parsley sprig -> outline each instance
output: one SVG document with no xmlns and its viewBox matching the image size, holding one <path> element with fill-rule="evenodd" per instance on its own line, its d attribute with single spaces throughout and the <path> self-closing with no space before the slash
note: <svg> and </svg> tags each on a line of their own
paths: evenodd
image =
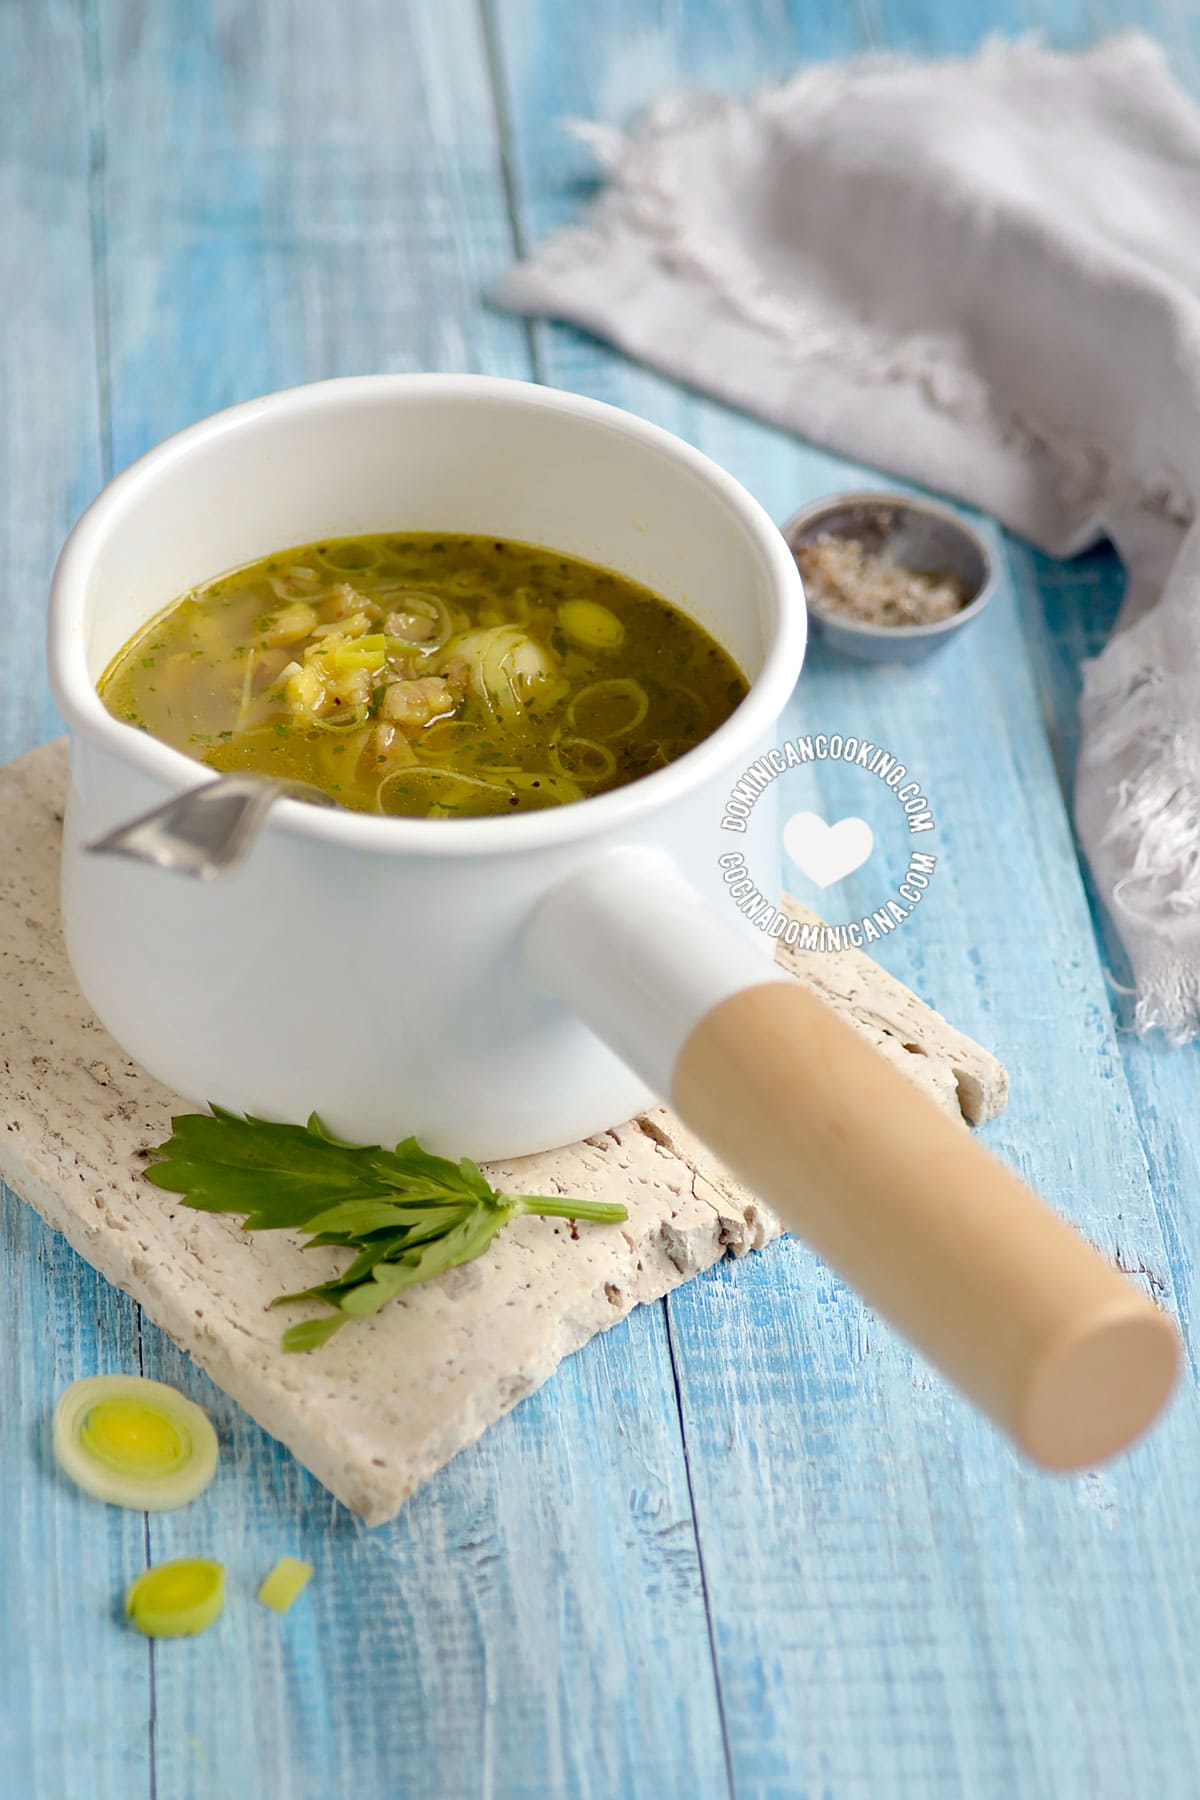
<svg viewBox="0 0 1200 1800">
<path fill-rule="evenodd" d="M 497 1193 L 471 1159 L 451 1160 L 430 1154 L 411 1136 L 390 1150 L 341 1142 L 328 1133 L 314 1113 L 305 1126 L 272 1123 L 213 1107 L 211 1113 L 175 1116 L 172 1137 L 148 1154 L 157 1159 L 145 1172 L 148 1180 L 199 1210 L 244 1214 L 246 1230 L 299 1229 L 309 1234 L 306 1247 L 339 1247 L 356 1253 L 339 1277 L 272 1302 L 279 1305 L 308 1300 L 324 1302 L 333 1313 L 291 1326 L 282 1336 L 283 1349 L 294 1352 L 316 1350 L 350 1319 L 372 1315 L 398 1294 L 483 1254 L 497 1233 L 511 1220 L 527 1213 L 609 1224 L 627 1219 L 624 1205 L 559 1197 Z"/>
</svg>

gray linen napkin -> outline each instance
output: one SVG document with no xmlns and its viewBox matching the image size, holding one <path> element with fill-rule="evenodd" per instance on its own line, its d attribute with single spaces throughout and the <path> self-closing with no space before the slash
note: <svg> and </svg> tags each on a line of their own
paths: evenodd
<svg viewBox="0 0 1200 1800">
<path fill-rule="evenodd" d="M 583 126 L 609 171 L 609 186 L 584 224 L 556 235 L 502 281 L 500 303 L 574 320 L 672 375 L 851 456 L 963 497 L 1058 556 L 1111 536 L 1130 571 L 1130 590 L 1110 643 L 1085 669 L 1076 811 L 1079 835 L 1129 954 L 1137 987 L 1136 1024 L 1182 1042 L 1200 1032 L 1200 526 L 1189 530 L 1200 489 L 1200 115 L 1171 80 L 1159 49 L 1141 35 L 1124 34 L 1076 57 L 1021 43 L 991 43 L 971 59 L 918 64 L 887 57 L 804 69 L 784 86 L 744 102 L 703 94 L 667 98 L 631 134 Z"/>
</svg>

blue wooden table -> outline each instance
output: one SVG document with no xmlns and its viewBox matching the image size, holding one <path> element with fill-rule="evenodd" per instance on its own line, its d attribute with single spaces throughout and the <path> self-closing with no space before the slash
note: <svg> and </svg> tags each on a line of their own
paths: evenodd
<svg viewBox="0 0 1200 1800">
<path fill-rule="evenodd" d="M 1163 1428 L 1115 1467 L 1064 1482 L 1029 1470 L 819 1264 L 793 1242 L 717 1270 L 596 1341 L 377 1532 L 362 1529 L 15 1199 L 0 1202 L 0 1793 L 15 1800 L 257 1797 L 675 1796 L 1192 1800 L 1200 1790 L 1200 1419 L 1192 1374 Z M 58 731 L 41 664 L 48 571 L 68 524 L 105 479 L 165 433 L 238 398 L 332 373 L 428 368 L 532 376 L 629 406 L 694 440 L 747 483 L 776 516 L 866 473 L 654 378 L 576 332 L 491 312 L 481 296 L 515 253 L 579 211 L 594 177 L 585 152 L 562 136 L 564 114 L 617 121 L 671 83 L 743 88 L 811 59 L 882 46 L 921 54 L 970 48 L 989 32 L 1041 28 L 1065 46 L 1141 23 L 1167 42 L 1183 81 L 1200 90 L 1200 21 L 1185 0 L 589 0 L 8 0 L 0 9 L 0 752 L 10 756 Z M 1012 1067 L 1013 1102 L 986 1137 L 1189 1326 L 1200 1228 L 1196 1051 L 1168 1052 L 1128 1032 L 1118 952 L 1090 903 L 1064 800 L 1075 747 L 1076 662 L 1101 642 L 1119 600 L 1120 573 L 1107 553 L 1058 567 L 995 531 L 1003 589 L 985 621 L 933 665 L 875 672 L 812 655 L 788 725 L 851 728 L 911 755 L 941 817 L 938 891 L 881 958 Z M 95 1506 L 54 1478 L 46 1450 L 47 1410 L 67 1381 L 106 1368 L 173 1380 L 212 1408 L 226 1447 L 223 1478 L 199 1507 L 151 1519 Z M 284 1551 L 311 1559 L 316 1581 L 286 1622 L 243 1602 L 202 1640 L 152 1647 L 116 1622 L 120 1592 L 148 1560 L 210 1552 L 242 1592 Z"/>
</svg>

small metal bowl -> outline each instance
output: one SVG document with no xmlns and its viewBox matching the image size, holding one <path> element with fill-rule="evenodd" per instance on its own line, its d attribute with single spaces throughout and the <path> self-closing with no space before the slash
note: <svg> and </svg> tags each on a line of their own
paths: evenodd
<svg viewBox="0 0 1200 1800">
<path fill-rule="evenodd" d="M 807 594 L 809 615 L 815 632 L 837 649 L 862 660 L 878 662 L 912 662 L 944 646 L 955 633 L 978 618 L 994 592 L 994 570 L 989 550 L 980 535 L 954 510 L 937 502 L 888 491 L 855 491 L 822 498 L 799 510 L 781 529 L 791 551 L 822 536 L 855 538 L 874 554 L 886 549 L 891 558 L 918 572 L 953 574 L 962 582 L 969 598 L 959 611 L 942 620 L 920 625 L 885 625 L 861 622 L 824 610 Z"/>
</svg>

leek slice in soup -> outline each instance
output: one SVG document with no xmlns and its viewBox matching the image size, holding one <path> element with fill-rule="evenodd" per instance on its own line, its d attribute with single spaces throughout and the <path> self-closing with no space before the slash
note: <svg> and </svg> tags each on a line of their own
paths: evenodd
<svg viewBox="0 0 1200 1800">
<path fill-rule="evenodd" d="M 281 553 L 215 580 L 175 602 L 120 653 L 98 684 L 108 711 L 216 769 L 303 779 L 354 810 L 428 817 L 499 814 L 565 803 L 623 785 L 681 756 L 723 724 L 748 690 L 744 676 L 724 649 L 686 614 L 625 577 L 554 551 L 494 538 L 412 533 L 329 540 Z"/>
</svg>

